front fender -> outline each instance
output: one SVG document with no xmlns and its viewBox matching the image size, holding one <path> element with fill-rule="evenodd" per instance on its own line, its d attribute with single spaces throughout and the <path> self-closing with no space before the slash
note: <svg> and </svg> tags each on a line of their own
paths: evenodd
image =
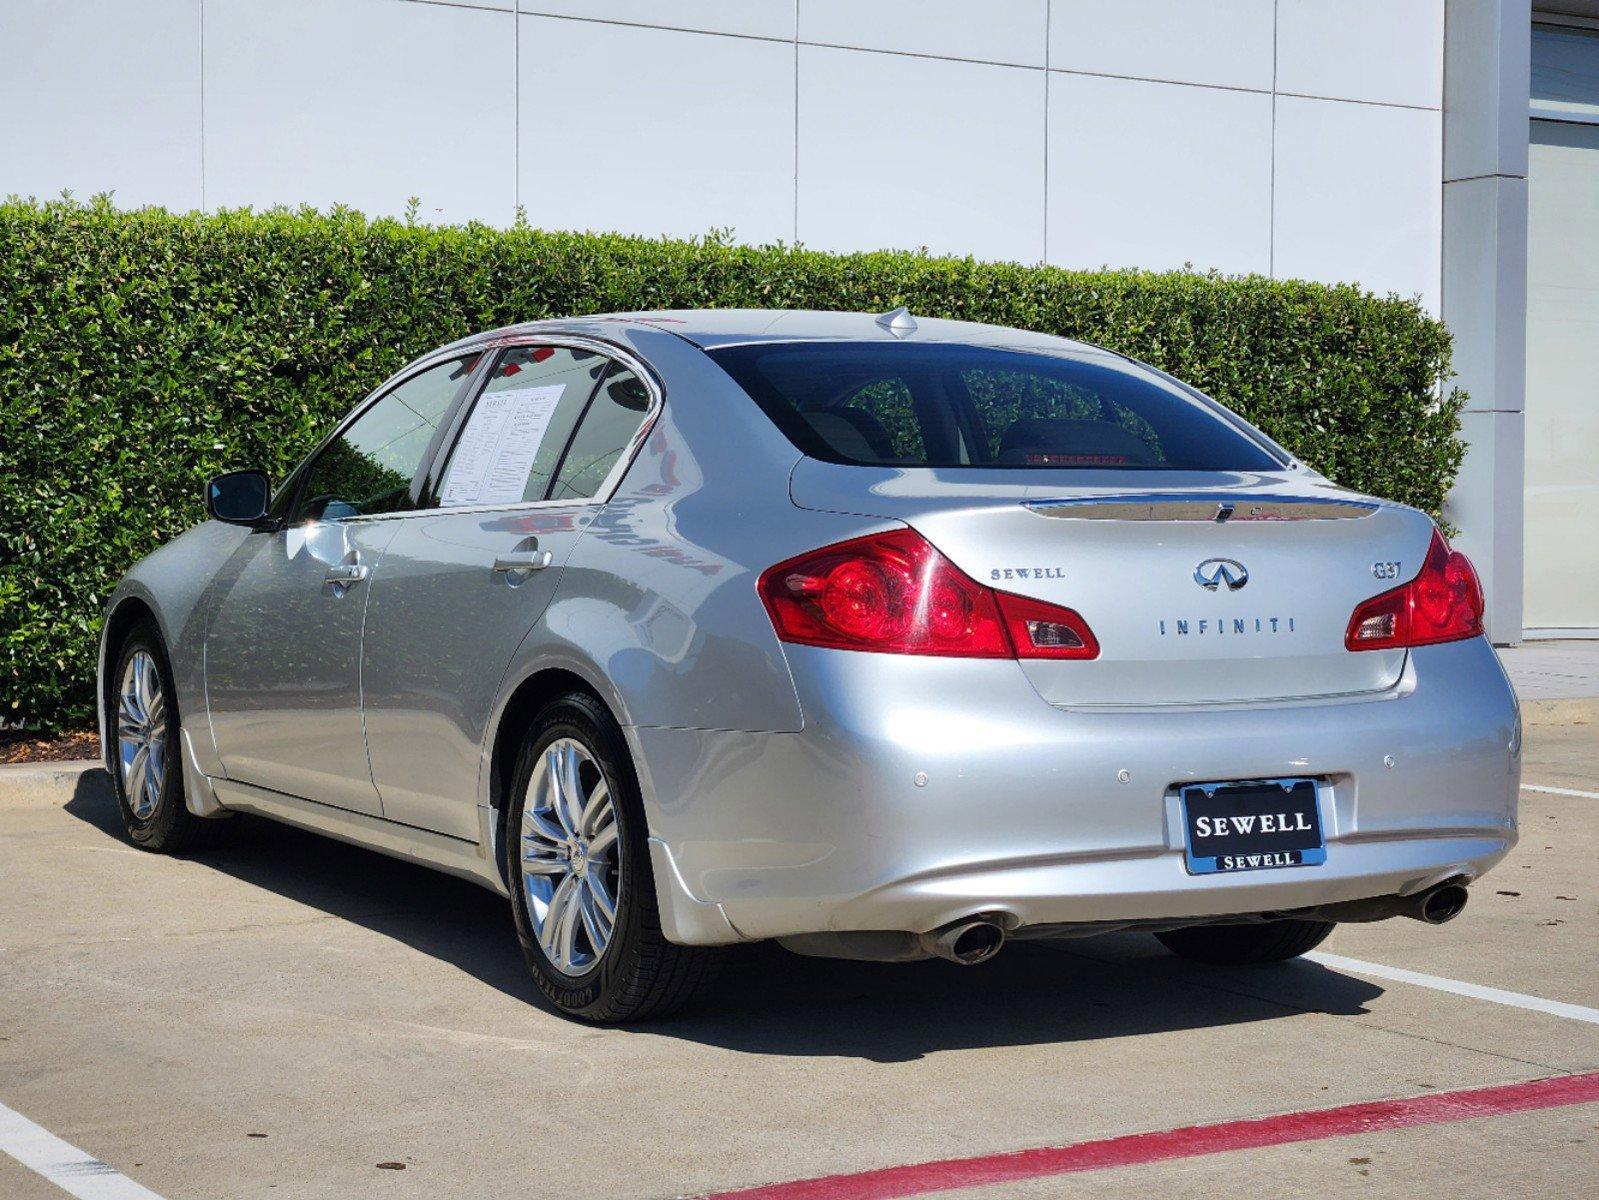
<svg viewBox="0 0 1599 1200">
<path fill-rule="evenodd" d="M 190 530 L 136 563 L 116 585 L 104 609 L 97 663 L 97 718 L 108 769 L 113 767 L 111 718 L 107 707 L 112 635 L 126 630 L 135 607 L 148 611 L 155 621 L 168 651 L 187 745 L 185 756 L 186 770 L 203 775 L 222 774 L 211 730 L 205 695 L 204 660 L 205 631 L 216 592 L 215 585 L 219 571 L 250 534 L 249 529 L 209 521 Z"/>
</svg>

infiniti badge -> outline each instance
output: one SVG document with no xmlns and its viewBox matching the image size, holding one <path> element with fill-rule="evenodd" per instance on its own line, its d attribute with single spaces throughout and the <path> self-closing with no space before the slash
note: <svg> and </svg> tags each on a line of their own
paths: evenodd
<svg viewBox="0 0 1599 1200">
<path fill-rule="evenodd" d="M 1208 590 L 1215 591 L 1224 583 L 1229 591 L 1237 591 L 1245 586 L 1249 578 L 1248 570 L 1239 562 L 1229 559 L 1214 558 L 1203 561 L 1196 567 L 1193 576 L 1196 583 Z"/>
</svg>

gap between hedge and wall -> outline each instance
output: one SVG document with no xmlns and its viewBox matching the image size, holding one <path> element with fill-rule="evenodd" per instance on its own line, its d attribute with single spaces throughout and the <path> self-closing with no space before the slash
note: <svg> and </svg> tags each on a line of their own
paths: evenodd
<svg viewBox="0 0 1599 1200">
<path fill-rule="evenodd" d="M 836 255 L 783 246 L 738 247 L 719 234 L 690 242 L 478 226 L 437 228 L 311 210 L 174 215 L 161 210 L 117 211 L 103 198 L 92 203 L 0 202 L 0 720 L 48 730 L 91 722 L 97 639 L 105 596 L 131 563 L 202 518 L 202 481 L 224 468 L 259 465 L 280 479 L 334 420 L 385 376 L 419 354 L 476 330 L 552 316 L 628 310 L 728 306 L 883 311 L 904 303 L 915 313 L 1024 327 L 1101 344 L 1154 364 L 1229 405 L 1334 481 L 1438 514 L 1464 453 L 1456 437 L 1464 394 L 1450 389 L 1450 335 L 1413 300 L 1372 296 L 1354 286 L 1177 272 L 1077 271 L 894 252 Z"/>
</svg>

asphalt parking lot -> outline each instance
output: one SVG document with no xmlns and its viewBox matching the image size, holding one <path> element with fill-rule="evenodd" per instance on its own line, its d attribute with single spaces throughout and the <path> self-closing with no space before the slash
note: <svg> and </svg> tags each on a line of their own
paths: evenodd
<svg viewBox="0 0 1599 1200">
<path fill-rule="evenodd" d="M 1590 1195 L 1599 1176 L 1599 1078 L 1599 949 L 1599 709 L 1590 705 L 1529 726 L 1524 791 L 1521 846 L 1474 891 L 1466 914 L 1443 929 L 1403 920 L 1339 928 L 1322 959 L 1253 970 L 1205 969 L 1170 958 L 1147 936 L 1012 946 L 987 966 L 852 964 L 800 959 L 766 947 L 733 954 L 722 992 L 691 1015 L 636 1029 L 587 1029 L 552 1015 L 525 976 L 503 902 L 469 884 L 267 823 L 239 819 L 225 845 L 183 861 L 138 852 L 122 836 L 104 772 L 12 767 L 0 774 L 0 1150 L 0 1198 L 30 1200 L 65 1194 L 15 1156 L 53 1162 L 78 1195 L 116 1197 L 666 1197 L 848 1175 L 773 1196 L 1093 1196 Z M 44 1130 L 94 1160 L 74 1164 Z"/>
</svg>

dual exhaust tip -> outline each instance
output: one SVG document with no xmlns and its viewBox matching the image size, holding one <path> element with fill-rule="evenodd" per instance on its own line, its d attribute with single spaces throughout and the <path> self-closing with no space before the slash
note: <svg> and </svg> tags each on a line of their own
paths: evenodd
<svg viewBox="0 0 1599 1200">
<path fill-rule="evenodd" d="M 1004 946 L 1007 936 L 1005 927 L 993 918 L 975 917 L 960 920 L 916 937 L 918 947 L 929 954 L 960 965 L 976 965 L 992 959 Z M 1373 902 L 1356 902 L 1371 907 L 1380 907 L 1381 911 L 1371 913 L 1371 917 L 1401 915 L 1432 925 L 1440 925 L 1451 921 L 1465 909 L 1468 898 L 1467 887 L 1455 882 L 1446 882 L 1408 897 L 1394 897 Z"/>
</svg>

